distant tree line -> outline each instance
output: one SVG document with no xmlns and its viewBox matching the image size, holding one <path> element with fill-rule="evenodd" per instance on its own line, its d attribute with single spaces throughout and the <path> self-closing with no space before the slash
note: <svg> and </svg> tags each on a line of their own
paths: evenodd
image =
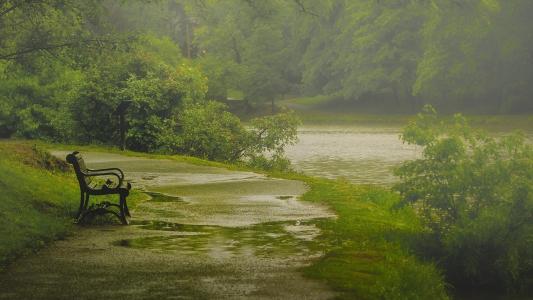
<svg viewBox="0 0 533 300">
<path fill-rule="evenodd" d="M 473 0 L 463 1 L 441 0 L 285 0 L 267 1 L 253 0 L 229 1 L 165 0 L 148 6 L 134 3 L 120 10 L 125 27 L 149 28 L 168 35 L 181 46 L 183 53 L 194 59 L 209 79 L 208 97 L 226 99 L 228 91 L 235 89 L 243 92 L 246 99 L 252 102 L 267 101 L 289 95 L 326 95 L 337 101 L 333 103 L 342 107 L 368 108 L 398 111 L 418 111 L 424 103 L 431 103 L 442 111 L 454 111 L 459 110 L 482 113 L 519 113 L 533 110 L 533 19 L 533 1 Z"/>
<path fill-rule="evenodd" d="M 181 143 L 168 136 L 180 134 L 183 127 L 179 116 L 189 107 L 212 100 L 225 100 L 235 91 L 250 103 L 270 102 L 283 96 L 322 95 L 331 99 L 334 106 L 379 111 L 416 111 L 426 102 L 442 110 L 469 110 L 474 112 L 525 113 L 533 111 L 533 17 L 533 1 L 473 0 L 466 1 L 374 0 L 276 0 L 270 1 L 248 0 L 225 1 L 189 0 L 126 1 L 104 0 L 0 0 L 0 137 L 16 136 L 106 143 L 116 138 L 117 119 L 111 113 L 122 100 L 133 100 L 128 147 L 145 151 L 183 151 Z M 209 109 L 214 114 L 225 110 Z"/>
</svg>

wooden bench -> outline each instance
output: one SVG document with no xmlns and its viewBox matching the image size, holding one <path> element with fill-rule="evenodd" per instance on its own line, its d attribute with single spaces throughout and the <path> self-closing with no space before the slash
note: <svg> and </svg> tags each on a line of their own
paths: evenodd
<svg viewBox="0 0 533 300">
<path fill-rule="evenodd" d="M 122 224 L 127 225 L 129 222 L 127 217 L 131 217 L 127 205 L 126 198 L 129 194 L 131 188 L 131 184 L 124 180 L 124 173 L 119 168 L 93 169 L 87 168 L 83 159 L 79 152 L 75 152 L 68 154 L 66 158 L 67 162 L 73 165 L 79 185 L 81 195 L 80 200 L 80 204 L 76 219 L 78 223 L 82 223 L 87 216 L 100 215 L 110 213 L 118 217 Z M 89 199 L 90 195 L 111 195 L 114 194 L 120 195 L 118 204 L 114 204 L 107 201 L 94 204 L 89 207 Z M 118 211 L 112 210 L 113 207 L 118 208 Z M 111 181 L 110 177 L 116 179 Z"/>
</svg>

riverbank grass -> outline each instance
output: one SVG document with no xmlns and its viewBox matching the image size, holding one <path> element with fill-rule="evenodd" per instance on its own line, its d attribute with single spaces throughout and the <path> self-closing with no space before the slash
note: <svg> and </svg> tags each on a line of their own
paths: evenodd
<svg viewBox="0 0 533 300">
<path fill-rule="evenodd" d="M 409 252 L 408 247 L 412 240 L 425 233 L 411 208 L 394 209 L 399 199 L 398 195 L 382 187 L 357 185 L 341 180 L 333 180 L 296 175 L 279 175 L 283 177 L 305 181 L 311 189 L 303 195 L 303 200 L 327 205 L 332 208 L 337 215 L 336 219 L 324 220 L 318 224 L 322 231 L 320 244 L 326 245 L 326 255 L 306 269 L 305 273 L 310 277 L 327 281 L 329 285 L 342 292 L 341 298 L 352 299 L 448 299 L 444 278 L 434 264 L 422 261 Z"/>
</svg>

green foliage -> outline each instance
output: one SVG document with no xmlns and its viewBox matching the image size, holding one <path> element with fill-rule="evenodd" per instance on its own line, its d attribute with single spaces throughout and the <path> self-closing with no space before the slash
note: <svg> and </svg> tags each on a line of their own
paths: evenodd
<svg viewBox="0 0 533 300">
<path fill-rule="evenodd" d="M 478 0 L 463 6 L 456 6 L 443 2 L 427 11 L 428 18 L 423 27 L 422 33 L 424 41 L 424 54 L 418 62 L 417 78 L 414 84 L 414 94 L 430 99 L 441 107 L 476 107 L 478 112 L 491 107 L 492 111 L 508 112 L 518 112 L 531 109 L 531 86 L 527 84 L 533 74 L 530 67 L 532 57 L 528 54 L 533 42 L 533 36 L 527 28 L 531 27 L 531 19 L 528 13 L 533 7 L 531 1 L 486 1 Z"/>
<path fill-rule="evenodd" d="M 83 24 L 91 18 L 88 12 L 97 12 L 96 1 L 60 0 L 27 1 L 15 0 L 7 0 L 0 3 L 0 60 L 16 60 L 29 66 L 33 58 L 30 54 L 56 51 L 63 52 L 87 44 L 86 42 L 92 38 L 92 34 Z"/>
<path fill-rule="evenodd" d="M 107 143 L 117 139 L 118 129 L 118 117 L 111 114 L 122 101 L 132 101 L 132 105 L 127 109 L 127 118 L 129 125 L 127 140 L 127 145 L 131 150 L 146 151 L 170 151 L 176 148 L 176 140 L 173 136 L 176 130 L 176 123 L 178 112 L 187 104 L 203 101 L 207 90 L 206 79 L 197 69 L 189 65 L 185 61 L 178 65 L 173 66 L 165 63 L 165 52 L 152 52 L 155 47 L 153 41 L 159 41 L 156 45 L 162 44 L 168 46 L 169 40 L 158 40 L 154 37 L 146 37 L 138 43 L 134 49 L 126 52 L 114 52 L 112 56 L 104 57 L 87 72 L 88 76 L 77 98 L 72 104 L 72 109 L 76 117 L 77 128 L 80 135 L 77 140 Z"/>
<path fill-rule="evenodd" d="M 437 258 L 454 284 L 463 285 L 485 286 L 496 288 L 518 289 L 527 286 L 525 282 L 533 269 L 533 196 L 533 149 L 520 134 L 495 138 L 470 128 L 463 117 L 458 115 L 450 122 L 441 121 L 432 107 L 427 106 L 417 119 L 407 126 L 402 135 L 402 141 L 423 147 L 423 158 L 405 163 L 395 172 L 402 180 L 395 188 L 401 192 L 404 203 L 412 205 L 417 211 L 421 219 L 430 232 L 425 243 L 427 255 Z"/>
<path fill-rule="evenodd" d="M 269 100 L 285 94 L 326 95 L 341 99 L 336 105 L 370 109 L 376 111 L 412 112 L 418 110 L 423 102 L 431 103 L 440 108 L 450 110 L 460 109 L 477 112 L 499 112 L 514 113 L 533 110 L 531 96 L 533 92 L 529 83 L 533 77 L 530 51 L 533 40 L 530 12 L 533 7 L 531 1 L 474 0 L 465 2 L 441 1 L 310 0 L 306 1 L 244 1 L 212 1 L 200 6 L 191 6 L 184 12 L 199 22 L 193 33 L 195 50 L 200 60 L 208 63 L 210 84 L 216 97 L 224 98 L 227 89 L 238 89 L 244 91 L 248 100 L 255 101 Z"/>
<path fill-rule="evenodd" d="M 206 4 L 203 8 L 191 9 L 188 13 L 199 18 L 200 26 L 194 31 L 195 37 L 195 44 L 199 50 L 199 60 L 206 68 L 213 94 L 217 98 L 224 98 L 228 89 L 235 89 L 243 91 L 247 100 L 254 102 L 268 101 L 292 90 L 297 79 L 296 65 L 286 63 L 292 58 L 296 59 L 296 53 L 289 50 L 287 46 L 294 37 L 291 31 L 293 7 L 290 2 L 280 1 L 255 1 L 249 4 L 236 1 L 213 1 Z"/>
<path fill-rule="evenodd" d="M 288 145 L 294 144 L 297 139 L 297 127 L 300 121 L 290 112 L 250 120 L 249 129 L 245 128 L 238 118 L 225 110 L 226 106 L 218 102 L 209 102 L 205 104 L 199 104 L 188 106 L 180 113 L 179 121 L 181 126 L 180 130 L 178 152 L 212 160 L 233 162 L 243 161 L 252 166 L 263 169 L 288 169 L 290 162 L 284 157 L 284 148 Z"/>
<path fill-rule="evenodd" d="M 192 105 L 183 110 L 180 114 L 181 136 L 180 134 L 179 150 L 182 153 L 212 160 L 227 161 L 236 161 L 240 156 L 240 149 L 245 148 L 247 144 L 247 133 L 244 127 L 238 118 L 225 110 L 225 106 L 221 103 L 217 102 L 209 102 L 205 105 Z"/>
<path fill-rule="evenodd" d="M 160 65 L 155 67 L 155 73 L 148 71 L 144 78 L 137 78 L 134 74 L 126 81 L 126 87 L 120 93 L 122 99 L 134 101 L 128 115 L 130 128 L 128 132 L 127 143 L 130 150 L 151 151 L 163 150 L 170 151 L 175 149 L 177 141 L 175 136 L 177 115 L 180 110 L 187 103 L 191 103 L 202 100 L 205 92 L 203 76 L 193 68 L 183 65 L 176 69 Z"/>
<path fill-rule="evenodd" d="M 0 137 L 15 136 L 29 138 L 46 138 L 56 140 L 65 140 L 70 134 L 72 127 L 71 117 L 67 104 L 75 98 L 84 77 L 82 73 L 56 61 L 48 61 L 44 59 L 34 59 L 35 66 L 40 70 L 28 71 L 22 65 L 8 64 L 3 73 L 4 79 L 0 81 L 0 88 L 3 92 L 0 96 Z"/>
</svg>

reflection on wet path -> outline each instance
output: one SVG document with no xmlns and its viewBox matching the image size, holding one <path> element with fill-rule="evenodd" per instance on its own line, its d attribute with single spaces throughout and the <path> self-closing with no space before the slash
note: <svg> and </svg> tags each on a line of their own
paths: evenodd
<svg viewBox="0 0 533 300">
<path fill-rule="evenodd" d="M 72 238 L 57 242 L 37 255 L 20 261 L 8 271 L 9 277 L 0 277 L 0 299 L 25 298 L 62 298 L 66 299 L 117 298 L 141 299 L 254 298 L 317 299 L 331 298 L 335 295 L 323 284 L 303 277 L 297 270 L 322 255 L 324 249 L 316 222 L 334 216 L 324 207 L 299 201 L 297 197 L 306 191 L 305 185 L 297 181 L 274 179 L 250 172 L 238 172 L 165 160 L 155 160 L 100 153 L 82 153 L 89 167 L 100 168 L 112 166 L 122 168 L 135 187 L 144 189 L 148 199 L 135 207 L 131 226 L 89 226 L 81 229 Z M 55 155 L 63 158 L 67 153 L 57 151 Z"/>
<path fill-rule="evenodd" d="M 315 242 L 315 238 L 319 235 L 320 231 L 313 223 L 306 223 L 297 221 L 297 223 L 274 223 L 262 224 L 246 227 L 229 228 L 214 226 L 190 225 L 152 221 L 143 221 L 132 224 L 142 229 L 166 231 L 161 235 L 119 240 L 115 244 L 119 246 L 153 250 L 154 251 L 171 251 L 184 255 L 191 255 L 204 256 L 215 259 L 244 256 L 249 256 L 252 252 L 254 256 L 272 259 L 275 255 L 280 259 L 289 255 L 293 258 L 300 256 L 308 259 L 321 253 L 312 250 L 318 246 Z"/>
</svg>

